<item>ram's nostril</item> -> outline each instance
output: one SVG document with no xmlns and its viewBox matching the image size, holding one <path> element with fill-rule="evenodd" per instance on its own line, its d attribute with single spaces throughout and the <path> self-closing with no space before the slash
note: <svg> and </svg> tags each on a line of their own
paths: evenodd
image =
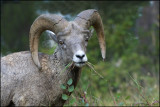
<svg viewBox="0 0 160 107">
<path fill-rule="evenodd" d="M 76 57 L 80 58 L 79 54 L 78 56 L 77 54 Z"/>
<path fill-rule="evenodd" d="M 77 55 L 75 56 L 81 59 L 85 56 L 84 54 L 82 55 Z"/>
<path fill-rule="evenodd" d="M 82 59 L 84 56 L 86 55 L 82 55 Z"/>
</svg>

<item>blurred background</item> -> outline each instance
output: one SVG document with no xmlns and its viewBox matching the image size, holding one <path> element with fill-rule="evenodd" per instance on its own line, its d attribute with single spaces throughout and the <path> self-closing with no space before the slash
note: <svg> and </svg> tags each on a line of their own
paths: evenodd
<svg viewBox="0 0 160 107">
<path fill-rule="evenodd" d="M 92 106 L 113 105 L 111 106 L 120 105 L 118 106 L 127 105 L 159 105 L 159 1 L 90 1 L 46 1 L 48 0 L 40 1 L 22 1 L 16 0 L 14 1 L 1 1 L 2 5 L 1 6 L 1 57 L 9 54 L 14 52 L 23 51 L 29 50 L 29 33 L 30 27 L 33 22 L 40 14 L 47 13 L 51 13 L 58 14 L 64 17 L 69 21 L 74 19 L 78 13 L 84 10 L 89 9 L 97 9 L 101 15 L 104 26 L 104 30 L 106 38 L 106 55 L 107 57 L 104 63 L 102 60 L 100 50 L 95 32 L 88 44 L 87 51 L 87 55 L 90 63 L 94 64 L 94 68 L 103 78 L 86 66 L 83 68 L 81 78 L 76 88 L 70 98 L 65 105 L 79 105 Z M 48 54 L 53 54 L 56 44 L 48 35 L 49 35 L 48 31 L 42 33 L 40 40 L 39 51 Z"/>
</svg>

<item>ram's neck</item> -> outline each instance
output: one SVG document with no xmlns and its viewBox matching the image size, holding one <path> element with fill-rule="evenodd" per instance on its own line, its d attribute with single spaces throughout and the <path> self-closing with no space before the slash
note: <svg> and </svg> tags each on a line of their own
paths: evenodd
<svg viewBox="0 0 160 107">
<path fill-rule="evenodd" d="M 67 56 L 63 55 L 61 52 L 60 48 L 58 46 L 55 51 L 55 52 L 52 57 L 57 58 L 57 59 L 61 64 L 66 66 L 70 63 L 72 62 L 68 59 L 67 60 Z M 74 86 L 76 86 L 80 77 L 81 72 L 81 68 L 77 67 L 73 65 L 69 68 L 71 68 L 70 72 L 71 72 L 73 80 L 74 80 Z"/>
<path fill-rule="evenodd" d="M 56 49 L 54 54 L 53 55 L 49 55 L 43 54 L 42 53 L 39 55 L 41 64 L 42 66 L 42 72 L 44 76 L 45 74 L 45 79 L 46 79 L 51 83 L 53 88 L 50 89 L 53 91 L 49 91 L 52 93 L 50 95 L 54 94 L 51 92 L 56 92 L 56 95 L 59 96 L 64 93 L 68 95 L 72 95 L 71 94 L 70 92 L 67 92 L 59 87 L 61 86 L 59 85 L 63 84 L 67 84 L 67 81 L 72 78 L 74 87 L 76 87 L 78 82 L 80 78 L 81 72 L 81 68 L 77 67 L 73 65 L 69 66 L 71 67 L 66 68 L 66 65 L 64 65 L 69 63 L 69 61 L 64 60 L 63 56 L 61 56 L 60 50 Z M 64 101 L 61 97 L 58 97 L 54 103 L 53 105 L 60 105 L 58 104 L 63 105 L 65 103 L 65 99 Z M 57 91 L 54 91 L 55 90 Z"/>
</svg>

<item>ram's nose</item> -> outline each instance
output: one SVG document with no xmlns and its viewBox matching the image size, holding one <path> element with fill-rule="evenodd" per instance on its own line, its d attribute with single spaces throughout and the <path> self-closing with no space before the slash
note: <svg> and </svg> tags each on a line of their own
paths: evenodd
<svg viewBox="0 0 160 107">
<path fill-rule="evenodd" d="M 75 64 L 80 65 L 80 66 L 85 64 L 86 61 L 87 63 L 87 58 L 86 54 L 82 51 L 80 51 L 82 50 L 78 51 L 74 54 L 73 58 L 73 62 L 74 60 Z"/>
<path fill-rule="evenodd" d="M 85 54 L 80 55 L 78 54 L 77 53 L 76 57 L 82 60 L 85 56 Z"/>
</svg>

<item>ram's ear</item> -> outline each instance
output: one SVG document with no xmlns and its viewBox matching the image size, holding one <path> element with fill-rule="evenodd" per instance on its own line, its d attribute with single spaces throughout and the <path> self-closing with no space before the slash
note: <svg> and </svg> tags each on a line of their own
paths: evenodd
<svg viewBox="0 0 160 107">
<path fill-rule="evenodd" d="M 54 40 L 57 44 L 58 42 L 56 35 L 52 32 L 50 31 L 47 31 L 48 35 L 52 38 L 50 39 Z"/>
</svg>

